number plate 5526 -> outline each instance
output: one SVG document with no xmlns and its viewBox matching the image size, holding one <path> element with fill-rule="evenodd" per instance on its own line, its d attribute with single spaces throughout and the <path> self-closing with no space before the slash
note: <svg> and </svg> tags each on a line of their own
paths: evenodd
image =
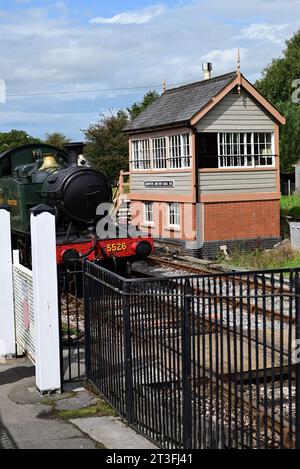
<svg viewBox="0 0 300 469">
<path fill-rule="evenodd" d="M 106 247 L 107 251 L 110 252 L 119 252 L 127 250 L 127 246 L 126 243 L 114 243 L 112 244 L 108 244 Z"/>
</svg>

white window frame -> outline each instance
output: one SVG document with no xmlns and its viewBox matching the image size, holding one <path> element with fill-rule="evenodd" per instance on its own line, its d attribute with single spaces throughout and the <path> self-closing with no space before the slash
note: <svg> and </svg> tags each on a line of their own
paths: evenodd
<svg viewBox="0 0 300 469">
<path fill-rule="evenodd" d="M 181 226 L 181 204 L 176 202 L 172 203 L 168 203 L 167 216 L 167 228 L 171 229 L 180 230 Z M 173 217 L 175 222 L 178 221 L 178 223 L 172 223 L 171 220 L 171 210 L 173 206 L 178 207 L 178 211 L 177 215 L 175 212 L 172 216 Z M 177 221 L 176 219 L 177 216 Z"/>
<path fill-rule="evenodd" d="M 218 168 L 257 168 L 261 167 L 274 168 L 275 166 L 275 139 L 274 132 L 220 132 L 218 135 Z M 256 145 L 268 145 L 267 136 L 271 136 L 271 153 L 266 155 L 255 153 L 255 149 Z M 264 135 L 264 143 L 255 143 L 255 135 Z M 261 161 L 272 158 L 271 164 L 260 164 Z M 251 154 L 247 151 L 251 145 Z M 248 136 L 250 136 L 250 141 L 248 142 Z M 236 151 L 239 146 L 240 150 Z M 235 140 L 234 136 L 238 137 Z M 230 150 L 228 153 L 228 146 Z"/>
<path fill-rule="evenodd" d="M 131 145 L 131 166 L 133 170 L 147 170 L 151 169 L 152 165 L 151 156 L 151 139 L 147 138 L 148 139 L 140 139 L 132 140 Z"/>
<path fill-rule="evenodd" d="M 169 169 L 187 169 L 191 168 L 192 157 L 191 153 L 191 134 L 187 132 L 185 133 L 175 134 L 169 136 L 169 146 L 168 157 Z"/>
<path fill-rule="evenodd" d="M 143 203 L 143 225 L 148 226 L 154 226 L 154 203 L 150 201 L 146 201 L 144 202 Z M 148 216 L 151 212 L 151 216 L 152 220 L 148 220 Z M 149 210 L 149 206 L 151 206 L 151 210 Z"/>
<path fill-rule="evenodd" d="M 167 137 L 163 136 L 159 136 L 151 139 L 152 141 L 152 166 L 153 170 L 156 170 L 167 169 L 168 165 L 168 162 L 167 153 L 168 155 Z"/>
<path fill-rule="evenodd" d="M 191 169 L 192 165 L 192 141 L 190 132 L 182 132 L 180 133 L 155 135 L 155 137 L 131 140 L 131 158 L 130 165 L 132 171 L 149 171 L 157 172 L 165 170 L 182 170 Z M 172 147 L 172 139 L 178 141 L 177 151 L 174 156 L 174 151 Z M 155 142 L 160 142 L 158 141 L 165 142 L 165 147 L 163 144 L 155 149 Z M 154 156 L 157 151 L 158 153 L 158 158 Z M 146 142 L 147 147 L 145 150 L 145 143 Z"/>
</svg>

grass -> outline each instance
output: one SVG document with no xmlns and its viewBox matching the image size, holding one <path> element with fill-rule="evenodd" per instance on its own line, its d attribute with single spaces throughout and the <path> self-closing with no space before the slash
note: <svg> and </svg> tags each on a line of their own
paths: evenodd
<svg viewBox="0 0 300 469">
<path fill-rule="evenodd" d="M 64 420 L 69 420 L 73 419 L 90 417 L 95 416 L 116 416 L 115 412 L 106 402 L 102 401 L 102 402 L 94 406 L 84 408 L 77 410 L 62 410 L 54 409 L 53 412 L 54 416 Z"/>
<path fill-rule="evenodd" d="M 295 216 L 299 213 L 300 216 L 300 195 L 293 195 L 291 196 L 282 196 L 280 205 L 281 207 L 281 215 L 284 216 L 289 216 L 287 215 Z"/>
<path fill-rule="evenodd" d="M 70 420 L 80 418 L 84 418 L 96 416 L 100 417 L 107 416 L 116 416 L 115 411 L 104 401 L 102 401 L 96 405 L 75 410 L 60 410 L 55 408 L 55 402 L 50 402 L 50 400 L 48 404 L 53 408 L 49 411 L 42 411 L 38 416 L 39 418 L 44 419 L 51 419 L 56 418 L 64 420 Z M 46 402 L 43 403 L 46 405 Z"/>
<path fill-rule="evenodd" d="M 77 336 L 78 335 L 78 331 L 74 328 L 71 325 L 69 329 L 68 326 L 68 325 L 64 323 L 62 325 L 62 331 L 63 335 Z"/>
<path fill-rule="evenodd" d="M 229 260 L 219 259 L 224 263 L 241 268 L 252 270 L 295 268 L 300 267 L 300 252 L 295 252 L 289 247 L 283 247 L 276 250 L 268 250 L 266 251 L 259 249 L 249 252 L 236 252 L 231 255 Z"/>
</svg>

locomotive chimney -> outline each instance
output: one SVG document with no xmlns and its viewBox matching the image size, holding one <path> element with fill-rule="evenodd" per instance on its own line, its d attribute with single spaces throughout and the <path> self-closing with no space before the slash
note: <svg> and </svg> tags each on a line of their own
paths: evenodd
<svg viewBox="0 0 300 469">
<path fill-rule="evenodd" d="M 212 63 L 203 63 L 202 65 L 202 69 L 204 73 L 204 79 L 207 80 L 212 78 Z"/>
<path fill-rule="evenodd" d="M 69 150 L 68 153 L 68 163 L 73 166 L 77 166 L 78 155 L 76 151 L 74 150 Z"/>
</svg>

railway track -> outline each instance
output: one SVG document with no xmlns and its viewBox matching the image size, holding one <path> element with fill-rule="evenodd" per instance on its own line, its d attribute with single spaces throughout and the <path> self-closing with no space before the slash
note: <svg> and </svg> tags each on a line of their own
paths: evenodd
<svg viewBox="0 0 300 469">
<path fill-rule="evenodd" d="M 228 274 L 215 268 L 206 269 L 201 267 L 196 267 L 185 263 L 173 261 L 164 258 L 151 256 L 149 259 L 150 265 L 157 266 L 165 266 L 181 273 L 183 271 L 189 274 L 195 274 L 200 276 L 217 275 L 219 279 L 223 279 L 226 289 L 230 281 L 233 286 L 230 291 L 220 294 L 211 292 L 206 289 L 196 289 L 194 290 L 197 295 L 201 294 L 206 298 L 216 299 L 219 301 L 228 302 L 236 309 L 240 308 L 241 304 L 246 311 L 250 310 L 251 314 L 257 313 L 261 316 L 265 316 L 272 320 L 283 321 L 289 324 L 290 322 L 295 323 L 295 316 L 291 317 L 290 310 L 289 299 L 293 294 L 293 286 L 282 277 L 280 280 L 281 287 L 276 287 L 276 282 L 279 280 L 274 277 L 267 278 L 266 281 L 262 281 L 258 274 L 254 280 L 250 275 L 246 274 L 237 278 L 234 272 Z M 268 298 L 269 303 L 272 303 L 272 298 L 282 298 L 284 302 L 283 307 L 284 311 L 277 312 L 274 305 L 270 309 L 265 305 L 261 307 L 255 299 L 252 303 L 247 300 L 241 300 L 241 298 L 249 298 L 253 299 Z M 156 275 L 149 273 L 134 272 L 139 277 L 147 277 L 152 278 Z M 248 288 L 241 290 L 241 283 Z M 268 291 L 268 296 L 265 295 Z"/>
<path fill-rule="evenodd" d="M 295 367 L 291 365 L 290 358 L 291 352 L 291 338 L 294 334 L 295 313 L 290 302 L 293 296 L 293 286 L 279 277 L 270 276 L 266 279 L 257 277 L 254 282 L 247 273 L 241 287 L 241 277 L 237 278 L 235 273 L 227 274 L 214 268 L 208 269 L 166 259 L 152 256 L 149 260 L 151 266 L 167 267 L 175 272 L 166 272 L 166 276 L 171 277 L 178 272 L 178 276 L 184 275 L 183 271 L 194 275 L 206 277 L 215 273 L 219 279 L 226 279 L 225 285 L 230 281 L 232 286 L 231 291 L 222 290 L 219 294 L 207 287 L 199 288 L 201 281 L 193 282 L 193 276 L 190 280 L 191 288 L 201 303 L 201 298 L 209 304 L 209 309 L 202 317 L 205 327 L 212 328 L 211 335 L 224 331 L 232 339 L 232 348 L 237 340 L 240 345 L 245 339 L 247 343 L 252 343 L 255 348 L 261 346 L 261 353 L 266 353 L 267 349 L 274 359 L 276 353 L 280 358 L 280 366 L 274 368 L 274 361 L 263 370 L 255 369 L 251 370 L 252 379 L 256 385 L 255 393 L 259 393 L 259 384 L 262 378 L 264 388 L 267 389 L 270 378 L 274 387 L 276 382 L 282 382 L 283 376 L 289 376 L 289 383 L 295 382 Z M 287 420 L 275 414 L 274 410 L 260 404 L 258 400 L 254 402 L 243 392 L 237 394 L 237 386 L 243 386 L 243 379 L 247 379 L 248 370 L 241 378 L 241 373 L 233 371 L 230 377 L 232 387 L 227 383 L 221 382 L 225 378 L 219 376 L 217 372 L 202 367 L 210 385 L 213 389 L 222 387 L 225 399 L 237 402 L 246 411 L 251 413 L 253 421 L 258 422 L 256 430 L 259 435 L 259 425 L 272 431 L 281 436 L 285 447 L 295 447 L 295 427 Z M 264 332 L 260 334 L 257 329 L 257 321 L 255 327 L 255 331 L 246 330 L 234 324 L 229 326 L 227 321 L 223 322 L 221 318 L 211 314 L 218 304 L 221 308 L 221 304 L 235 312 L 238 318 L 241 311 L 245 311 L 250 322 L 249 316 L 256 317 L 261 315 Z M 266 308 L 266 300 L 260 305 L 257 298 L 254 304 L 249 304 L 250 298 L 254 296 L 262 298 L 268 296 L 270 308 Z M 266 334 L 266 317 L 270 318 L 269 323 L 270 334 Z M 279 331 L 275 341 L 274 327 L 277 323 Z M 161 299 L 166 295 L 165 303 L 167 308 L 169 300 L 166 293 L 162 293 Z M 157 273 L 146 272 L 146 277 L 153 278 Z M 277 306 L 280 311 L 276 311 L 275 297 L 280 298 Z M 284 326 L 288 330 L 289 337 L 284 336 Z M 177 312 L 183 314 L 182 304 Z M 167 324 L 167 328 L 172 328 L 175 324 Z M 275 285 L 280 280 L 281 287 Z M 144 276 L 140 271 L 138 277 Z M 177 295 L 183 295 L 178 290 Z M 168 353 L 175 353 L 171 349 Z M 211 337 L 206 340 L 211 342 Z M 164 342 L 163 336 L 160 341 Z"/>
<path fill-rule="evenodd" d="M 235 273 L 233 270 L 231 276 L 230 274 L 231 272 L 225 271 L 219 268 L 215 267 L 213 263 L 210 268 L 205 268 L 202 266 L 197 267 L 189 262 L 183 262 L 183 257 L 178 258 L 178 260 L 172 260 L 157 256 L 151 256 L 147 259 L 151 262 L 150 263 L 163 265 L 164 266 L 178 270 L 182 270 L 192 274 L 201 275 L 221 275 L 222 273 L 227 275 L 227 278 L 234 278 Z M 290 292 L 289 281 L 282 279 L 283 286 L 282 291 Z M 272 291 L 272 285 L 265 283 L 264 287 L 266 291 Z M 261 285 L 261 282 L 259 274 L 257 276 L 257 286 Z M 242 277 L 242 282 L 245 283 L 247 282 Z M 249 282 L 254 284 L 250 277 Z M 246 275 L 248 271 L 245 271 L 245 275 Z M 238 272 L 241 273 L 240 269 Z"/>
</svg>

